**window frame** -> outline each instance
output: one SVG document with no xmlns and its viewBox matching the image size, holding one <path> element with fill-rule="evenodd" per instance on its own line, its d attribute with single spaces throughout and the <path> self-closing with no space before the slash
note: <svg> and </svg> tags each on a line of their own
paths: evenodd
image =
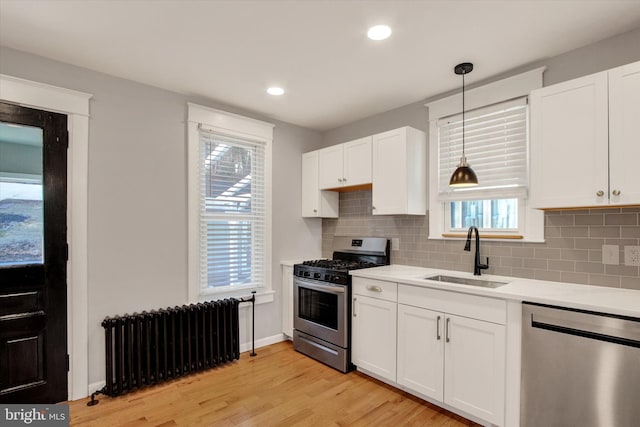
<svg viewBox="0 0 640 427">
<path fill-rule="evenodd" d="M 459 239 L 466 238 L 466 234 L 459 229 L 452 229 L 449 218 L 450 214 L 449 205 L 452 200 L 444 201 L 439 199 L 439 159 L 438 120 L 450 116 L 461 113 L 461 106 L 460 93 L 427 104 L 429 121 L 429 239 Z M 542 87 L 542 77 L 545 67 L 541 67 L 536 69 L 466 91 L 465 90 L 466 110 L 468 111 L 500 103 L 528 95 L 531 91 Z M 527 242 L 544 242 L 544 211 L 529 208 L 528 195 L 520 197 L 509 197 L 518 199 L 518 229 L 515 233 L 513 229 L 507 230 L 481 229 L 487 238 L 509 241 L 517 240 Z M 478 199 L 497 199 L 506 197 L 488 197 L 478 194 Z"/>
<path fill-rule="evenodd" d="M 509 197 L 509 199 L 517 199 L 517 219 L 518 227 L 516 228 L 505 229 L 491 228 L 484 228 L 478 227 L 479 230 L 491 235 L 502 235 L 506 236 L 519 235 L 524 235 L 524 226 L 523 228 L 525 214 L 524 199 L 519 197 Z M 451 226 L 451 201 L 444 202 L 445 234 L 467 233 L 467 229 L 455 228 Z M 487 201 L 501 199 L 498 197 L 494 198 L 484 198 L 478 199 Z M 465 200 L 454 200 L 457 201 L 467 201 Z"/>
<path fill-rule="evenodd" d="M 274 298 L 271 273 L 272 210 L 271 193 L 273 124 L 188 102 L 187 135 L 187 176 L 188 234 L 188 298 L 191 303 L 233 297 L 249 296 L 252 291 L 256 291 L 256 303 L 272 302 Z M 228 286 L 216 288 L 203 288 L 201 280 L 201 238 L 200 209 L 201 205 L 200 194 L 200 128 L 206 131 L 213 132 L 264 144 L 264 199 L 265 206 L 264 215 L 264 286 Z"/>
</svg>

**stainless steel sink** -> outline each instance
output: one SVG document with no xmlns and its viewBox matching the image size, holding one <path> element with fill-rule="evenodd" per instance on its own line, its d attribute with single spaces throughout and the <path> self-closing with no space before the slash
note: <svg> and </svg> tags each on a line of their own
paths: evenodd
<svg viewBox="0 0 640 427">
<path fill-rule="evenodd" d="M 466 285 L 483 287 L 490 288 L 497 288 L 507 284 L 507 282 L 489 281 L 491 280 L 473 279 L 453 276 L 439 275 L 433 276 L 426 276 L 422 278 L 425 280 L 431 280 L 440 282 L 451 283 Z"/>
</svg>

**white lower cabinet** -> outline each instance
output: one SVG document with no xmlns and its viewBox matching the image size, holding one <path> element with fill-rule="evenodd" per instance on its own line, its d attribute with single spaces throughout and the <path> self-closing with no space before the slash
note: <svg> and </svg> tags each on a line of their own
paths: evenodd
<svg viewBox="0 0 640 427">
<path fill-rule="evenodd" d="M 396 349 L 397 317 L 396 284 L 392 283 L 358 278 L 353 278 L 352 314 L 352 361 L 358 368 L 363 369 L 381 378 L 392 382 L 396 382 Z"/>
<path fill-rule="evenodd" d="M 444 403 L 497 425 L 503 425 L 504 415 L 505 351 L 505 326 L 463 317 L 448 315 L 444 323 L 449 322 L 448 331 L 449 342 L 445 338 L 444 377 Z"/>
<path fill-rule="evenodd" d="M 506 337 L 507 304 L 505 300 L 383 281 L 354 277 L 352 284 L 352 361 L 358 368 L 418 396 L 473 417 L 496 426 L 504 426 L 505 414 Z"/>
<path fill-rule="evenodd" d="M 293 338 L 293 279 L 294 281 L 293 272 L 293 266 L 283 264 L 282 269 L 282 332 L 290 338 Z"/>
<path fill-rule="evenodd" d="M 397 375 L 397 383 L 406 390 L 452 407 L 496 425 L 504 425 L 506 329 L 502 320 L 506 314 L 506 306 L 503 301 L 482 297 L 403 285 L 398 286 Z M 465 317 L 459 314 L 487 318 L 482 320 Z"/>
<path fill-rule="evenodd" d="M 397 355 L 398 361 L 397 380 L 399 384 L 428 397 L 441 401 L 443 400 L 443 372 L 444 352 L 443 339 L 440 326 L 444 318 L 443 314 L 429 310 L 414 307 L 400 304 L 398 308 L 398 348 Z"/>
<path fill-rule="evenodd" d="M 400 304 L 398 308 L 398 368 L 397 383 L 409 390 L 441 402 L 498 425 L 502 424 L 504 408 L 504 373 L 505 333 L 504 326 L 482 321 Z"/>
</svg>

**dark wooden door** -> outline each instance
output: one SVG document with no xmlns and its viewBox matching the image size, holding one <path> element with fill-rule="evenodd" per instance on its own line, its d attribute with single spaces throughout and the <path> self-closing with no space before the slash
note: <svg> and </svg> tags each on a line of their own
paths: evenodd
<svg viewBox="0 0 640 427">
<path fill-rule="evenodd" d="M 4 103 L 0 103 L 0 403 L 54 403 L 67 400 L 68 387 L 66 262 L 68 253 L 66 211 L 67 149 L 68 145 L 67 116 Z"/>
</svg>

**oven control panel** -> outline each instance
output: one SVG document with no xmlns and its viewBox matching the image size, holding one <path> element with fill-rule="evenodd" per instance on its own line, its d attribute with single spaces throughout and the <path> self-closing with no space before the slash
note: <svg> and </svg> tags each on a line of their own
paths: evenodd
<svg viewBox="0 0 640 427">
<path fill-rule="evenodd" d="M 318 268 L 307 266 L 294 265 L 294 276 L 302 278 L 342 285 L 347 285 L 349 281 L 349 277 L 348 273 L 328 270 L 324 268 Z"/>
</svg>

